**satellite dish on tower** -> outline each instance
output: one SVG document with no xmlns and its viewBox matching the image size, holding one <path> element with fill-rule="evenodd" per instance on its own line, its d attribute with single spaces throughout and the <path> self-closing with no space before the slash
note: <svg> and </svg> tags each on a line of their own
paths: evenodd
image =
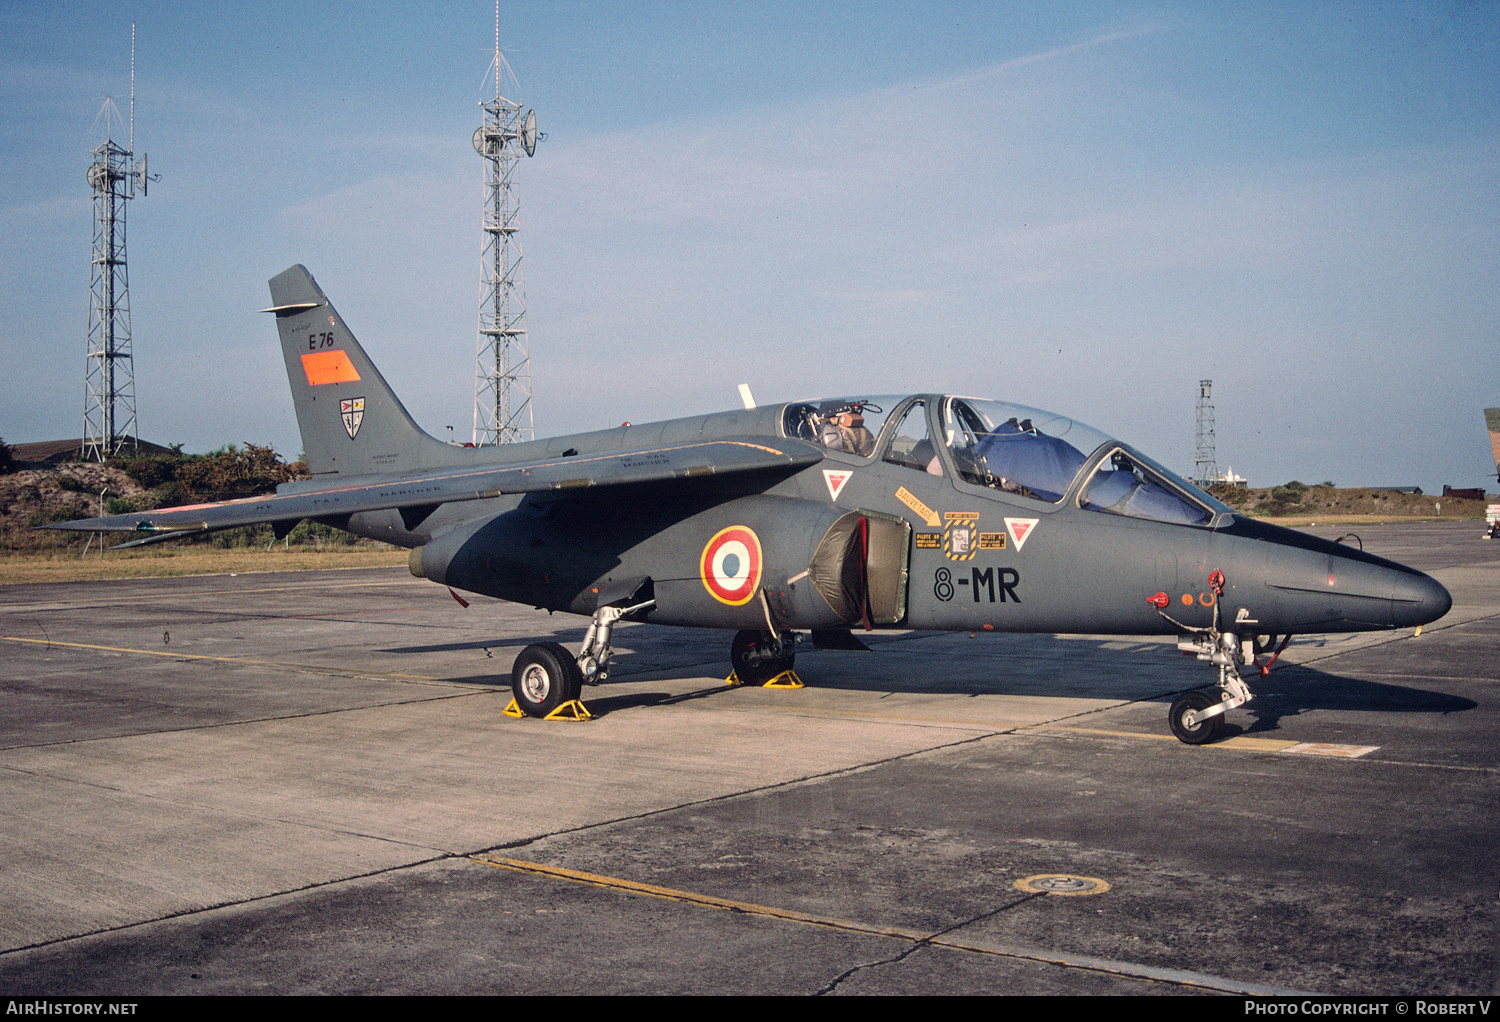
<svg viewBox="0 0 1500 1022">
<path fill-rule="evenodd" d="M 143 153 L 139 165 L 136 170 L 136 174 L 140 188 L 140 192 L 144 197 L 147 193 L 147 187 L 150 179 L 148 175 L 146 154 Z"/>
<path fill-rule="evenodd" d="M 537 131 L 535 110 L 529 110 L 525 116 L 520 136 L 523 149 L 528 157 L 533 157 L 538 136 Z"/>
</svg>

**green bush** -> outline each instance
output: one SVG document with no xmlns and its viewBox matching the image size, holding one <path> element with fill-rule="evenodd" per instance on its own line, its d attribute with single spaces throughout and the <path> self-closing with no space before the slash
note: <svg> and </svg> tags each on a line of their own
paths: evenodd
<svg viewBox="0 0 1500 1022">
<path fill-rule="evenodd" d="M 246 442 L 242 451 L 233 444 L 207 455 L 185 458 L 177 468 L 176 479 L 201 501 L 221 501 L 259 495 L 273 490 L 280 483 L 301 477 L 306 467 L 300 463 L 286 464 L 270 446 L 260 446 Z"/>
<path fill-rule="evenodd" d="M 1220 481 L 1211 484 L 1206 492 L 1223 502 L 1235 506 L 1240 506 L 1247 502 L 1250 495 L 1247 487 L 1229 482 Z"/>
<path fill-rule="evenodd" d="M 351 546 L 358 542 L 358 537 L 320 522 L 305 520 L 297 525 L 287 537 L 292 544 L 311 544 L 319 546 Z"/>
<path fill-rule="evenodd" d="M 153 455 L 133 459 L 120 466 L 124 472 L 144 488 L 151 489 L 176 480 L 178 468 L 184 460 L 181 455 Z"/>
<path fill-rule="evenodd" d="M 271 447 L 245 442 L 242 447 L 232 444 L 202 455 L 184 455 L 179 444 L 174 444 L 169 452 L 113 459 L 109 464 L 123 471 L 144 488 L 162 492 L 162 502 L 152 506 L 168 506 L 181 503 L 212 502 L 255 496 L 273 491 L 278 484 L 306 476 L 305 461 L 286 463 Z"/>
<path fill-rule="evenodd" d="M 152 502 L 149 509 L 177 506 L 194 503 L 194 497 L 182 484 L 174 479 L 157 486 L 149 491 Z"/>
<path fill-rule="evenodd" d="M 30 515 L 27 523 L 28 527 L 36 527 L 57 522 L 78 520 L 90 516 L 67 510 L 53 510 L 39 509 Z"/>
<path fill-rule="evenodd" d="M 152 510 L 165 506 L 169 506 L 169 502 L 163 499 L 162 490 L 167 490 L 180 494 L 186 494 L 178 484 L 168 483 L 163 487 L 133 495 L 117 497 L 106 497 L 106 509 L 109 514 L 129 514 Z"/>
<path fill-rule="evenodd" d="M 208 538 L 210 545 L 219 548 L 242 548 L 267 545 L 272 537 L 271 527 L 265 525 L 257 525 L 225 530 L 211 534 Z"/>
</svg>

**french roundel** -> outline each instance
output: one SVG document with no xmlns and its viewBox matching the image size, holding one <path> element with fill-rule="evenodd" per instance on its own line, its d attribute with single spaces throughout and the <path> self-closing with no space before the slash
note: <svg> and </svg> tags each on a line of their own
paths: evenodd
<svg viewBox="0 0 1500 1022">
<path fill-rule="evenodd" d="M 700 561 L 700 570 L 705 586 L 713 597 L 721 602 L 736 606 L 749 602 L 755 595 L 762 572 L 762 550 L 757 535 L 745 526 L 731 526 L 720 531 L 712 537 L 703 550 Z"/>
</svg>

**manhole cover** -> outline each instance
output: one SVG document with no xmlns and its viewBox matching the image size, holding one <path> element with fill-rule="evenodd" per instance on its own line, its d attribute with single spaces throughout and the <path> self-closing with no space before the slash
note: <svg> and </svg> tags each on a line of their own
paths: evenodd
<svg viewBox="0 0 1500 1022">
<path fill-rule="evenodd" d="M 1101 879 L 1063 874 L 1046 874 L 1028 877 L 1015 882 L 1015 888 L 1028 893 L 1043 893 L 1068 896 L 1095 895 L 1109 891 L 1111 886 Z"/>
</svg>

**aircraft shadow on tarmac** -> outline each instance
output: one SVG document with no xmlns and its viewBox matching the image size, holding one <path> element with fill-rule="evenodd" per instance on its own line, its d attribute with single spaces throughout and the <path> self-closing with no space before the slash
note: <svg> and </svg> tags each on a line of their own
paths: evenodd
<svg viewBox="0 0 1500 1022">
<path fill-rule="evenodd" d="M 906 694 L 1028 696 L 1167 703 L 1182 691 L 1210 686 L 1213 677 L 1207 666 L 1189 657 L 1174 657 L 1163 642 L 1125 638 L 1104 639 L 1030 634 L 985 637 L 983 649 L 938 632 L 867 637 L 875 652 L 811 651 L 798 658 L 798 670 L 810 687 L 824 690 Z M 1413 687 L 1332 674 L 1310 666 L 1282 663 L 1265 678 L 1249 677 L 1255 699 L 1227 722 L 1224 735 L 1275 733 L 1284 719 L 1319 710 L 1442 715 L 1475 709 L 1479 705 L 1471 699 Z M 656 630 L 637 650 L 622 630 L 612 682 L 625 684 L 640 676 L 676 673 L 714 676 L 727 672 L 720 655 L 726 633 L 703 629 Z M 416 655 L 467 651 L 494 653 L 492 672 L 447 678 L 450 682 L 498 688 L 510 685 L 509 655 L 502 652 L 536 642 L 576 642 L 576 628 L 562 627 L 551 633 L 384 649 L 386 653 Z M 583 700 L 594 717 L 646 706 L 666 706 L 735 691 L 722 683 L 687 692 L 613 690 L 608 682 L 584 689 Z"/>
<path fill-rule="evenodd" d="M 533 643 L 550 641 L 563 642 L 574 637 L 572 631 L 558 630 L 551 633 L 512 637 L 481 639 L 464 642 L 381 648 L 377 652 L 399 655 L 416 655 L 455 652 L 469 650 L 486 652 L 503 650 L 510 647 L 519 647 Z M 497 673 L 501 667 L 497 665 Z"/>
<path fill-rule="evenodd" d="M 1480 704 L 1468 698 L 1407 686 L 1331 674 L 1304 665 L 1290 665 L 1273 671 L 1268 678 L 1250 682 L 1258 695 L 1244 709 L 1255 721 L 1242 731 L 1251 734 L 1277 730 L 1282 719 L 1313 711 L 1360 711 L 1369 713 L 1446 715 L 1475 709 Z"/>
</svg>

